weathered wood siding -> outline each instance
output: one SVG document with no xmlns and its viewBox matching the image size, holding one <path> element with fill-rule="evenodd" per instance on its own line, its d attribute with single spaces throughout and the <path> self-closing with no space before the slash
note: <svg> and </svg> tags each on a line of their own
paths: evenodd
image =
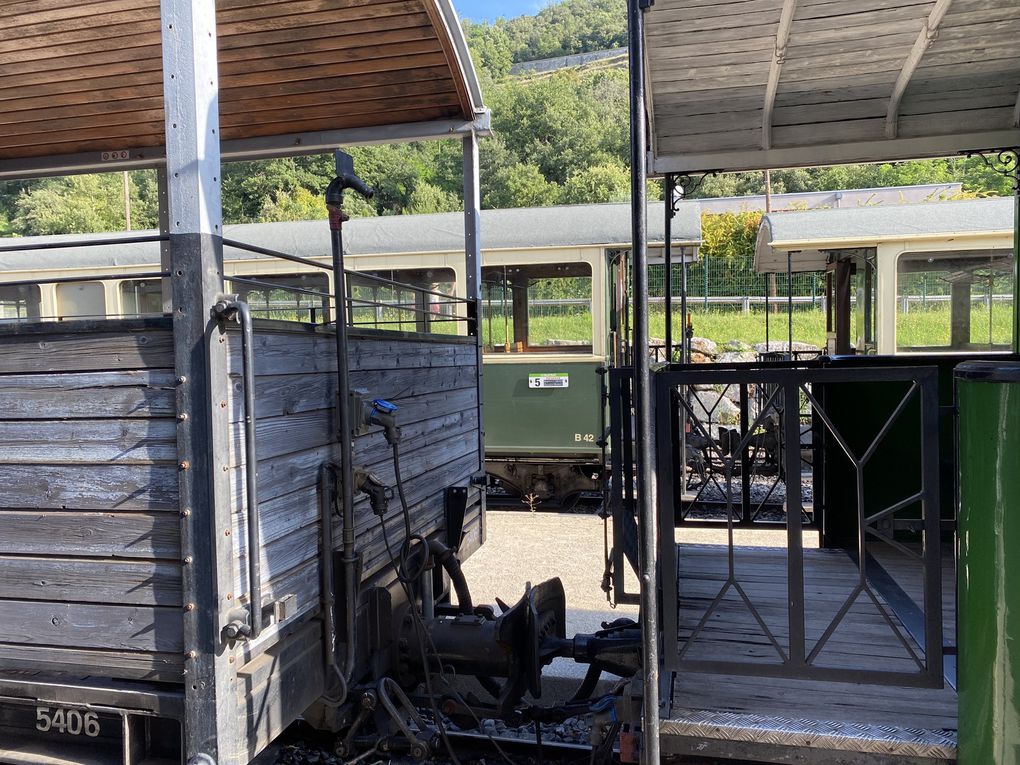
<svg viewBox="0 0 1020 765">
<path fill-rule="evenodd" d="M 123 678 L 179 678 L 182 663 L 181 582 L 173 342 L 169 323 L 126 321 L 87 326 L 79 323 L 10 326 L 0 330 L 0 624 L 0 669 L 52 669 Z"/>
<path fill-rule="evenodd" d="M 263 595 L 263 603 L 294 595 L 291 611 L 297 617 L 319 607 L 319 555 L 321 536 L 318 486 L 321 465 L 339 456 L 337 437 L 335 350 L 333 335 L 298 325 L 257 322 L 255 335 L 256 408 Z M 445 487 L 466 484 L 479 469 L 478 408 L 475 347 L 463 338 L 411 339 L 380 333 L 355 333 L 351 339 L 350 365 L 353 386 L 396 403 L 402 432 L 401 469 L 416 533 L 431 533 L 442 527 Z M 239 333 L 232 333 L 228 340 L 231 360 L 232 451 L 230 459 L 234 500 L 235 577 L 239 594 L 248 591 L 244 457 L 242 363 Z M 356 499 L 356 536 L 359 551 L 364 554 L 364 579 L 380 571 L 387 561 L 378 518 L 371 512 L 366 498 Z M 379 428 L 355 441 L 355 464 L 378 475 L 389 486 L 396 484 L 391 453 Z M 404 539 L 399 502 L 394 498 L 385 522 L 394 546 Z M 341 527 L 339 517 L 334 525 L 334 547 L 340 545 Z M 470 519 L 477 528 L 477 512 Z"/>
</svg>

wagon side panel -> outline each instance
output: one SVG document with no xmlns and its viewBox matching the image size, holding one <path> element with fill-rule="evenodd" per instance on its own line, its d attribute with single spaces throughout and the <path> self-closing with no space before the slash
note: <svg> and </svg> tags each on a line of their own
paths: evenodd
<svg viewBox="0 0 1020 765">
<path fill-rule="evenodd" d="M 124 679 L 179 680 L 182 666 L 182 605 L 173 346 L 170 328 L 149 323 L 148 327 L 77 331 L 74 326 L 47 325 L 0 334 L 0 549 L 0 671 L 33 669 Z"/>
</svg>

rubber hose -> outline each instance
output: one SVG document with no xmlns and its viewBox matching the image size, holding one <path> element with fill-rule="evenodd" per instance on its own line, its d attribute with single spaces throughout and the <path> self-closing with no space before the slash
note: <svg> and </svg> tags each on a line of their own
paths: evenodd
<svg viewBox="0 0 1020 765">
<path fill-rule="evenodd" d="M 473 612 L 473 604 L 468 584 L 460 563 L 453 551 L 439 540 L 434 539 L 429 541 L 429 551 L 431 555 L 443 568 L 449 576 L 458 600 L 458 608 L 461 613 L 469 614 Z"/>
</svg>

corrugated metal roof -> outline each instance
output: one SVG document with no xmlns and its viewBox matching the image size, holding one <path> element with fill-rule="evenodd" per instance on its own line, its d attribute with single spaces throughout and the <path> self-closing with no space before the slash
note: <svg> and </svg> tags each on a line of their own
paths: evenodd
<svg viewBox="0 0 1020 765">
<path fill-rule="evenodd" d="M 824 269 L 825 255 L 817 250 L 820 246 L 839 242 L 838 248 L 873 247 L 884 241 L 921 235 L 939 237 L 957 234 L 976 234 L 1012 231 L 1014 221 L 1014 202 L 1012 198 L 994 198 L 893 206 L 887 206 L 772 213 L 764 215 L 758 236 L 755 257 L 755 269 L 761 272 L 786 271 L 787 265 L 786 252 L 798 252 L 796 271 Z"/>
<path fill-rule="evenodd" d="M 630 204 L 602 204 L 556 207 L 486 210 L 481 212 L 482 250 L 503 250 L 588 246 L 629 246 L 631 239 Z M 464 251 L 464 217 L 459 213 L 353 219 L 344 226 L 345 253 L 353 256 Z M 44 268 L 102 268 L 159 264 L 158 242 L 98 247 L 85 246 L 59 250 L 0 253 L 0 271 L 29 271 Z M 330 252 L 330 234 L 326 220 L 224 226 L 225 238 L 307 258 L 326 257 Z M 700 205 L 696 202 L 683 202 L 673 223 L 673 239 L 676 246 L 701 244 Z M 0 247 L 19 246 L 65 241 L 80 241 L 136 237 L 149 231 L 117 234 L 69 235 L 0 240 Z M 653 245 L 664 240 L 663 202 L 649 204 L 649 240 Z M 225 248 L 225 259 L 250 259 L 257 256 L 232 248 Z"/>
</svg>

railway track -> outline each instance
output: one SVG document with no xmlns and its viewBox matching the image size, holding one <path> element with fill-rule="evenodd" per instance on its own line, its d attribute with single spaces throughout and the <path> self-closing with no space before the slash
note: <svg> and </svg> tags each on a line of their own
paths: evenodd
<svg viewBox="0 0 1020 765">
<path fill-rule="evenodd" d="M 471 731 L 447 731 L 447 737 L 459 762 L 469 763 L 501 761 L 508 765 L 530 765 L 534 763 L 557 763 L 561 765 L 590 762 L 592 757 L 592 745 L 561 740 L 546 727 L 541 743 L 535 739 L 502 734 L 493 734 Z M 336 736 L 317 731 L 302 723 L 297 723 L 283 735 L 265 759 L 260 759 L 258 765 L 346 765 L 355 759 L 346 760 L 335 753 Z M 442 764 L 455 761 L 440 743 L 438 750 L 429 758 L 430 762 Z M 380 755 L 358 760 L 367 763 L 389 759 L 396 762 L 414 762 L 411 757 Z M 618 748 L 613 748 L 615 762 Z"/>
</svg>

